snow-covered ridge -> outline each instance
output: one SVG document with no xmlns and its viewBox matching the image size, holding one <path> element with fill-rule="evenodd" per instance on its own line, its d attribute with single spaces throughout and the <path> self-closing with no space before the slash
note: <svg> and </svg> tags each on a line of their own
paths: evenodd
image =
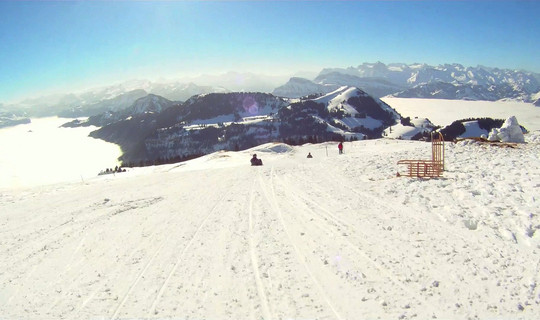
<svg viewBox="0 0 540 320">
<path fill-rule="evenodd" d="M 74 126 L 92 124 L 103 127 L 91 133 L 93 137 L 121 145 L 124 151 L 123 162 L 130 165 L 139 165 L 156 161 L 161 163 L 179 161 L 221 150 L 241 150 L 263 143 L 273 141 L 286 141 L 290 144 L 298 144 L 317 141 L 363 139 L 367 136 L 378 137 L 387 126 L 393 125 L 400 119 L 400 115 L 389 106 L 359 89 L 351 87 L 342 87 L 324 97 L 299 99 L 294 101 L 277 97 L 266 93 L 246 92 L 202 94 L 164 109 L 161 103 L 171 105 L 170 101 L 151 95 L 141 100 L 125 112 L 119 113 L 107 113 L 101 116 L 91 117 L 87 123 L 70 123 Z"/>
<path fill-rule="evenodd" d="M 135 115 L 147 112 L 154 112 L 158 113 L 171 106 L 173 102 L 160 96 L 151 94 L 147 96 L 139 99 L 135 101 L 133 105 L 128 109 L 130 113 Z"/>
<path fill-rule="evenodd" d="M 350 98 L 354 96 L 366 95 L 364 92 L 356 88 L 345 86 L 343 86 L 323 96 L 313 99 L 314 102 L 326 104 L 329 110 L 335 109 L 338 104 L 344 101 L 346 101 Z"/>
<path fill-rule="evenodd" d="M 393 109 L 387 104 L 379 99 L 372 97 L 362 90 L 355 87 L 343 86 L 336 90 L 320 97 L 319 97 L 312 100 L 318 103 L 324 103 L 329 111 L 333 111 L 338 109 L 342 109 L 348 114 L 352 115 L 356 115 L 360 112 L 356 108 L 348 103 L 349 99 L 356 97 L 360 97 L 369 99 L 373 101 L 378 104 L 380 108 L 391 113 L 395 113 L 395 110 Z M 399 119 L 399 115 L 395 114 L 395 119 Z"/>
</svg>

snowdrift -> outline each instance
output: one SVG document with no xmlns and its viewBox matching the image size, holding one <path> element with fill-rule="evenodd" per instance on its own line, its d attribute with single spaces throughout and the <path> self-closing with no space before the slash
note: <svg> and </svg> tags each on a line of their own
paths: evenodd
<svg viewBox="0 0 540 320">
<path fill-rule="evenodd" d="M 492 141 L 496 141 L 509 142 L 521 143 L 525 142 L 524 136 L 516 117 L 512 116 L 513 117 L 508 118 L 500 129 L 494 129 L 490 132 L 488 140 Z"/>
</svg>

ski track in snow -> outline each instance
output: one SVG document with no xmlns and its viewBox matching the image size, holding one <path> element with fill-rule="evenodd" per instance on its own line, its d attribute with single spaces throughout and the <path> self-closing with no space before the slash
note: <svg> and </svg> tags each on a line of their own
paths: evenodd
<svg viewBox="0 0 540 320">
<path fill-rule="evenodd" d="M 158 314 L 156 308 L 172 276 L 176 271 L 179 265 L 182 261 L 182 259 L 185 253 L 191 246 L 200 233 L 204 225 L 208 220 L 210 216 L 214 213 L 216 208 L 221 200 L 218 201 L 218 202 L 210 211 L 205 217 L 185 247 L 181 251 L 181 253 L 177 259 L 175 263 L 164 282 L 160 288 L 158 293 L 152 304 L 151 309 L 154 314 Z"/>
<path fill-rule="evenodd" d="M 356 227 L 352 226 L 345 216 L 341 218 L 332 213 L 332 210 L 319 203 L 313 199 L 317 199 L 326 191 L 320 190 L 321 194 L 316 196 L 312 195 L 303 195 L 298 191 L 302 188 L 289 188 L 292 184 L 290 180 L 280 185 L 285 189 L 284 193 L 297 200 L 288 201 L 285 203 L 298 203 L 297 206 L 305 206 L 307 210 L 302 210 L 299 212 L 305 212 L 305 218 L 313 219 L 315 217 L 321 217 L 317 220 L 324 222 L 319 225 L 319 230 L 330 230 L 335 229 L 335 235 L 348 247 L 348 251 L 352 250 L 367 262 L 361 263 L 361 271 L 345 271 L 346 277 L 356 278 L 360 277 L 367 278 L 366 274 L 368 269 L 369 271 L 383 277 L 375 283 L 379 285 L 372 285 L 368 292 L 373 293 L 385 286 L 391 284 L 389 291 L 397 287 L 404 293 L 404 296 L 409 296 L 411 300 L 416 300 L 417 304 L 434 311 L 430 303 L 420 297 L 405 286 L 401 284 L 401 281 L 394 276 L 390 270 L 382 264 L 377 261 L 379 257 L 370 250 L 376 245 L 372 242 L 373 236 L 369 236 Z M 328 186 L 334 184 L 341 184 L 342 180 L 332 180 L 328 179 L 323 185 Z M 369 206 L 369 202 L 363 201 L 361 207 Z M 367 297 L 357 297 L 362 301 L 368 301 Z M 402 306 L 407 306 L 409 302 L 401 301 Z M 294 178 L 299 179 L 305 175 L 299 175 Z M 382 297 L 373 297 L 378 301 Z M 355 313 L 351 313 L 348 317 L 353 317 Z M 326 206 L 330 202 L 325 199 Z M 383 301 L 382 303 L 388 306 L 387 302 Z M 380 253 L 386 250 L 379 250 Z"/>
<path fill-rule="evenodd" d="M 408 294 L 412 299 L 419 300 L 415 295 L 416 293 L 412 292 L 407 288 L 401 284 L 401 282 L 392 275 L 392 273 L 370 256 L 370 252 L 364 252 L 375 245 L 369 241 L 369 237 L 356 228 L 351 226 L 350 224 L 332 214 L 331 211 L 309 198 L 301 196 L 295 195 L 293 190 L 288 189 L 289 194 L 299 199 L 301 203 L 307 204 L 311 202 L 314 206 L 314 210 L 308 207 L 306 211 L 309 213 L 308 217 L 313 217 L 319 215 L 322 219 L 336 227 L 338 236 L 353 250 L 357 252 L 362 257 L 390 282 Z M 428 303 L 420 299 L 419 304 L 422 304 L 426 307 L 431 307 Z M 347 239 L 353 239 L 360 243 L 360 245 L 354 243 Z M 323 230 L 328 227 L 327 225 L 320 228 Z"/>
<path fill-rule="evenodd" d="M 254 178 L 254 183 L 252 184 L 249 205 L 249 238 L 250 256 L 258 294 L 260 299 L 264 317 L 266 319 L 272 319 L 272 318 L 268 304 L 268 299 L 265 293 L 265 289 L 261 279 L 259 268 L 259 263 L 257 258 L 255 242 L 254 238 L 255 234 L 253 222 L 253 205 L 255 194 L 255 188 L 256 178 Z M 258 172 L 258 177 L 260 177 L 260 172 Z"/>
<path fill-rule="evenodd" d="M 79 185 L 61 185 L 1 193 L 0 234 L 0 315 L 5 319 L 94 318 L 271 319 L 423 319 L 435 317 L 449 319 L 490 318 L 536 319 L 540 309 L 539 199 L 536 194 L 540 187 L 539 146 L 531 143 L 511 150 L 464 143 L 446 144 L 447 172 L 439 179 L 395 178 L 397 159 L 426 159 L 430 147 L 428 143 L 380 140 L 345 143 L 345 155 L 339 155 L 334 144 L 308 145 L 280 153 L 257 152 L 265 160 L 265 167 L 248 167 L 249 151 L 208 158 L 222 164 L 240 162 L 229 167 L 205 167 L 204 159 L 173 166 L 156 167 L 153 173 L 102 178 Z M 308 150 L 315 158 L 305 159 Z M 335 149 L 326 156 L 326 147 Z"/>
<path fill-rule="evenodd" d="M 144 267 L 131 285 L 113 314 L 112 319 L 114 319 L 117 317 L 120 310 L 124 305 L 128 298 L 130 294 L 138 284 L 147 270 L 148 270 L 162 249 L 169 241 L 174 233 L 170 231 L 167 237 L 155 251 Z M 172 222 L 174 218 L 179 217 L 173 214 L 171 218 L 166 224 L 168 225 Z M 152 233 L 152 238 L 154 235 Z"/>
<path fill-rule="evenodd" d="M 281 211 L 280 206 L 277 200 L 274 185 L 274 167 L 271 167 L 270 178 L 270 188 L 267 187 L 262 179 L 260 180 L 261 184 L 261 187 L 263 190 L 266 198 L 269 202 L 272 208 L 276 213 L 281 224 L 295 252 L 298 259 L 302 264 L 318 291 L 337 319 L 341 319 L 341 317 L 334 307 L 333 304 L 329 298 L 325 293 L 324 290 L 319 282 L 313 274 L 308 264 L 304 261 L 308 260 L 300 250 L 297 241 L 293 240 L 290 232 L 283 218 L 282 209 Z"/>
</svg>

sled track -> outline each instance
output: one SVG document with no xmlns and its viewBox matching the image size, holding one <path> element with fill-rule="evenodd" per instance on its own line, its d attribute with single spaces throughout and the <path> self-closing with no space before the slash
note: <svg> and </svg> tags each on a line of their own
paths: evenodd
<svg viewBox="0 0 540 320">
<path fill-rule="evenodd" d="M 256 252 L 254 240 L 253 219 L 253 204 L 255 196 L 255 187 L 256 179 L 254 179 L 251 189 L 250 195 L 249 206 L 249 239 L 250 255 L 252 267 L 255 278 L 256 285 L 263 312 L 264 318 L 269 320 L 273 318 L 271 315 L 268 305 L 268 299 L 265 293 L 265 289 L 261 278 L 258 265 L 259 266 Z M 260 170 L 258 173 L 260 179 Z"/>
<path fill-rule="evenodd" d="M 120 310 L 124 305 L 133 290 L 138 284 L 140 280 L 151 265 L 156 257 L 161 251 L 163 247 L 167 244 L 174 233 L 170 231 L 168 236 L 161 244 L 157 250 L 156 250 L 143 269 L 138 275 L 135 280 L 131 285 L 127 292 L 125 294 L 119 305 L 117 307 L 111 319 L 115 319 L 117 317 Z M 171 225 L 171 221 L 174 219 L 170 219 L 167 223 L 167 225 Z M 176 216 L 178 215 L 173 215 Z"/>
<path fill-rule="evenodd" d="M 363 237 L 367 239 L 367 235 L 356 229 L 347 222 L 339 218 L 315 201 L 307 197 L 302 196 L 299 192 L 290 188 L 287 191 L 289 192 L 289 196 L 300 200 L 301 203 L 312 203 L 320 210 L 313 210 L 306 205 L 305 208 L 315 216 L 318 216 L 325 220 L 333 222 L 338 228 L 342 228 L 344 230 L 348 230 L 347 236 L 342 236 L 341 238 L 347 245 L 361 256 L 367 261 L 376 269 L 394 284 L 409 294 L 409 296 L 416 300 L 420 303 L 429 307 L 433 311 L 435 310 L 434 306 L 425 299 L 418 299 L 417 294 L 406 287 L 395 277 L 392 274 L 388 269 L 382 266 L 370 257 L 367 253 L 362 250 L 355 244 L 348 239 L 348 237 L 356 239 L 361 243 L 365 243 L 364 247 L 369 248 L 374 246 L 371 242 L 354 235 L 359 232 L 362 233 Z"/>
<path fill-rule="evenodd" d="M 37 234 L 33 239 L 32 237 L 33 242 L 47 239 L 45 246 L 50 247 L 57 247 L 51 245 L 65 238 L 66 230 L 68 230 L 70 235 L 83 234 L 84 230 L 105 219 L 111 216 L 109 212 L 87 220 L 78 221 L 72 218 L 61 224 L 56 226 L 42 234 Z M 90 294 L 90 295 L 77 310 L 75 314 L 81 311 L 93 298 L 100 290 L 104 286 L 100 286 Z M 84 261 L 80 258 L 79 260 L 69 264 L 64 267 L 60 274 L 63 275 L 75 266 L 79 265 Z M 63 295 L 62 297 L 55 299 L 48 310 L 50 312 L 62 301 Z M 72 253 L 72 257 L 79 251 L 86 237 L 82 237 L 80 240 L 78 245 Z M 147 207 L 163 199 L 160 197 L 150 199 L 158 201 L 149 201 Z M 34 252 L 18 261 L 23 261 L 35 255 L 39 251 L 34 251 Z M 124 212 L 137 208 L 135 207 L 130 207 L 125 210 L 117 210 L 115 214 Z M 141 247 L 136 247 L 130 253 L 129 258 L 131 258 L 137 251 Z M 9 299 L 6 305 L 7 306 L 14 297 L 18 294 L 19 290 L 17 290 Z M 55 282 L 50 282 L 47 287 L 47 291 L 57 283 Z M 69 288 L 76 285 L 76 277 Z M 32 270 L 28 273 L 27 278 L 33 273 L 34 266 Z M 113 243 L 108 244 L 107 248 L 114 247 Z M 153 239 L 156 233 L 154 232 L 149 239 Z M 171 222 L 174 216 L 168 221 Z M 76 212 L 81 212 L 81 210 L 77 210 Z M 146 199 L 138 199 L 141 200 L 148 200 Z M 95 207 L 95 204 L 90 207 Z M 62 275 L 58 278 L 61 279 Z M 115 271 L 119 268 L 118 266 Z"/>
<path fill-rule="evenodd" d="M 417 222 L 417 225 L 433 228 L 433 224 L 435 222 L 438 232 L 444 233 L 449 238 L 457 237 L 466 244 L 476 247 L 477 243 L 469 239 L 458 233 L 450 231 L 446 225 L 440 221 L 434 220 L 429 221 L 432 224 L 428 226 L 425 221 L 414 214 L 407 216 Z M 380 199 L 366 192 L 358 192 L 354 186 L 347 183 L 349 190 L 361 199 L 365 203 L 376 203 L 376 205 L 383 208 L 394 215 L 397 216 L 402 215 L 398 212 L 403 208 L 399 208 L 386 202 L 381 201 Z M 501 253 L 494 250 L 487 245 L 483 248 L 494 256 L 499 256 Z M 482 272 L 487 276 L 491 275 L 486 270 L 477 268 L 476 266 L 473 266 L 477 272 Z M 326 172 L 322 177 L 329 182 L 331 182 L 330 173 Z M 462 253 L 465 254 L 470 261 L 471 257 L 467 250 Z M 334 171 L 334 175 L 341 174 L 334 169 L 330 169 Z"/>
<path fill-rule="evenodd" d="M 306 262 L 304 257 L 300 251 L 298 247 L 292 238 L 282 216 L 282 212 L 279 206 L 276 196 L 274 186 L 274 167 L 271 167 L 270 176 L 270 191 L 261 176 L 259 174 L 259 179 L 260 185 L 265 197 L 270 204 L 272 209 L 276 214 L 294 250 L 298 260 L 303 266 L 310 277 L 312 281 L 317 288 L 319 293 L 326 303 L 330 308 L 337 319 L 341 320 L 342 318 L 339 314 L 335 308 L 319 282 L 315 277 Z"/>
<path fill-rule="evenodd" d="M 477 248 L 477 243 L 470 240 L 458 233 L 450 231 L 446 225 L 440 221 L 434 220 L 430 220 L 431 225 L 426 224 L 426 221 L 414 214 L 408 215 L 408 217 L 416 222 L 416 226 L 428 227 L 437 229 L 437 232 L 445 234 L 449 239 L 457 237 L 464 243 L 474 248 Z M 377 197 L 366 192 L 361 192 L 357 191 L 355 185 L 350 183 L 347 179 L 346 181 L 346 189 L 362 200 L 364 204 L 374 203 L 377 206 L 391 213 L 395 216 L 401 216 L 400 212 L 402 209 L 382 201 Z M 327 171 L 319 170 L 325 174 L 318 175 L 328 183 L 332 183 L 336 179 L 332 179 L 332 176 L 341 176 L 344 174 L 334 168 L 330 168 L 333 172 L 331 173 Z M 483 268 L 479 269 L 475 264 L 470 267 L 474 268 L 477 272 L 482 273 L 487 276 L 490 276 L 489 272 Z M 502 253 L 497 252 L 493 249 L 487 246 L 483 248 L 494 256 L 498 256 Z M 470 260 L 472 260 L 471 256 L 468 251 L 461 252 Z M 312 187 L 319 188 L 319 186 L 315 185 Z"/>
<path fill-rule="evenodd" d="M 164 199 L 160 197 L 155 197 L 151 198 L 145 198 L 133 200 L 128 202 L 128 207 L 124 204 L 107 204 L 112 208 L 117 208 L 113 213 L 107 212 L 97 216 L 85 216 L 81 217 L 78 215 L 90 208 L 92 212 L 100 209 L 107 208 L 104 203 L 100 202 L 71 212 L 70 218 L 45 230 L 44 229 L 25 235 L 25 242 L 21 244 L 17 243 L 13 244 L 8 250 L 14 250 L 9 254 L 15 255 L 26 248 L 28 243 L 39 243 L 50 247 L 54 243 L 64 238 L 67 230 L 71 234 L 82 233 L 88 227 L 117 214 L 121 214 L 131 210 L 148 207 Z M 20 265 L 24 259 L 34 256 L 40 249 L 36 249 L 23 259 L 13 262 L 13 265 Z M 37 220 L 23 224 L 11 230 L 7 230 L 7 232 L 12 232 L 21 227 L 39 223 L 39 218 Z"/>
<path fill-rule="evenodd" d="M 157 305 L 159 304 L 160 300 L 168 285 L 170 280 L 180 264 L 184 256 L 187 251 L 191 246 L 212 214 L 214 213 L 219 204 L 221 204 L 223 200 L 227 195 L 225 192 L 219 199 L 209 212 L 205 217 L 185 247 L 184 247 L 175 264 L 169 273 L 166 279 L 160 288 L 156 297 L 154 300 L 150 309 L 152 313 L 148 316 L 155 316 L 157 313 Z"/>
<path fill-rule="evenodd" d="M 367 192 L 361 192 L 357 191 L 355 187 L 349 183 L 347 183 L 348 188 L 346 189 L 353 193 L 360 198 L 361 198 L 364 203 L 374 203 L 397 216 L 402 215 L 398 212 L 402 211 L 403 208 L 399 208 L 386 202 L 384 202 L 375 196 L 370 194 Z M 458 237 L 466 243 L 474 244 L 471 240 L 466 238 L 461 235 L 454 232 L 449 231 L 447 227 L 441 221 L 433 220 L 429 223 L 436 223 L 438 228 L 438 232 L 443 232 L 447 235 L 453 237 Z M 426 225 L 426 221 L 413 214 L 407 216 L 420 224 Z M 327 172 L 323 175 L 321 175 L 322 178 L 329 182 L 333 179 L 330 178 L 330 173 Z M 332 168 L 330 169 L 334 171 L 334 175 L 342 175 L 342 173 Z M 492 249 L 486 248 L 490 251 Z"/>
<path fill-rule="evenodd" d="M 133 290 L 137 285 L 144 274 L 149 268 L 153 262 L 155 258 L 171 237 L 172 232 L 168 231 L 169 235 L 161 244 L 150 259 L 131 285 L 118 306 L 117 306 L 113 315 L 110 319 L 115 319 L 123 306 L 127 300 Z M 94 290 L 90 296 L 81 306 L 74 314 L 78 314 L 87 304 L 91 302 L 97 293 L 103 289 L 103 285 L 100 286 Z M 167 220 L 166 225 L 170 226 L 174 225 L 173 220 L 178 220 L 178 215 L 172 214 L 171 218 Z M 130 253 L 127 260 L 130 260 L 134 255 L 142 246 L 136 246 Z M 157 234 L 163 232 L 156 230 L 151 234 L 149 241 L 153 241 Z M 114 274 L 121 267 L 118 265 L 116 268 Z M 111 247 L 112 245 L 108 246 Z"/>
</svg>

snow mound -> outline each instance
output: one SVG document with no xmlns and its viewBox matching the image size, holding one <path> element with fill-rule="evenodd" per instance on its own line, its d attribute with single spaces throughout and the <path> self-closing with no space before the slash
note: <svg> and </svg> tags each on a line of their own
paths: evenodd
<svg viewBox="0 0 540 320">
<path fill-rule="evenodd" d="M 524 143 L 525 141 L 523 133 L 519 124 L 515 116 L 510 116 L 505 122 L 501 128 L 497 129 L 493 129 L 489 134 L 488 140 L 493 141 L 511 142 L 520 143 Z"/>
<path fill-rule="evenodd" d="M 253 149 L 259 152 L 276 153 L 285 153 L 292 152 L 293 148 L 290 146 L 286 144 L 282 143 L 267 143 L 269 144 L 264 144 Z"/>
<path fill-rule="evenodd" d="M 435 127 L 428 118 L 415 118 L 410 121 L 413 126 L 407 126 L 399 123 L 384 130 L 383 135 L 387 138 L 396 139 L 411 140 L 420 133 L 430 133 Z"/>
<path fill-rule="evenodd" d="M 393 139 L 398 139 L 409 140 L 416 135 L 422 131 L 419 128 L 410 126 L 405 126 L 401 124 L 397 124 L 393 126 L 388 128 L 384 131 L 384 133 L 385 137 Z"/>
<path fill-rule="evenodd" d="M 420 118 L 416 117 L 416 118 L 410 120 L 410 121 L 415 127 L 420 128 L 427 128 L 432 129 L 435 127 L 434 125 L 429 119 L 425 118 Z"/>
<path fill-rule="evenodd" d="M 221 150 L 219 151 L 218 151 L 209 155 L 208 158 L 211 159 L 215 159 L 230 158 L 230 152 L 222 150 Z"/>
</svg>

